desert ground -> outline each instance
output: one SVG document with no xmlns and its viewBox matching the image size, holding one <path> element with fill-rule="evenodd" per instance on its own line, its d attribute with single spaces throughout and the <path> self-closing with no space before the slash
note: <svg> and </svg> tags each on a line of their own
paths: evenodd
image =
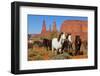
<svg viewBox="0 0 100 76">
<path fill-rule="evenodd" d="M 76 50 L 69 50 L 71 51 L 63 50 L 65 51 L 61 54 L 58 54 L 52 53 L 52 50 L 47 50 L 45 47 L 33 46 L 33 48 L 29 48 L 28 51 L 28 61 L 39 60 L 54 60 L 67 59 L 81 59 L 88 58 L 88 57 L 87 53 L 88 55 L 87 51 L 88 52 L 86 48 L 85 49 L 83 45 L 81 45 L 81 47 L 80 54 L 76 55 L 74 55 L 75 51 Z"/>
</svg>

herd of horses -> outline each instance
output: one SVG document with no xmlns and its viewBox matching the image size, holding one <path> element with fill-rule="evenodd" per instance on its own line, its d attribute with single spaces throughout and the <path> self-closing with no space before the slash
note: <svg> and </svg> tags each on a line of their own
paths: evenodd
<svg viewBox="0 0 100 76">
<path fill-rule="evenodd" d="M 41 41 L 35 41 L 30 43 L 29 41 L 28 46 L 28 48 L 33 48 L 34 45 L 38 45 L 40 47 L 44 47 L 48 50 L 46 51 L 51 50 L 52 50 L 52 53 L 59 54 L 65 53 L 64 52 L 66 49 L 67 51 L 67 52 L 71 50 L 76 52 L 74 54 L 74 55 L 78 55 L 80 53 L 80 49 L 82 44 L 82 38 L 81 40 L 80 35 L 76 35 L 75 38 L 74 42 L 72 39 L 72 37 L 71 33 L 65 34 L 67 33 L 61 32 L 58 37 L 59 38 L 54 38 L 50 40 L 51 39 L 47 39 L 45 38 Z M 85 48 L 87 48 L 87 42 L 85 42 Z M 74 48 L 73 46 L 74 43 Z"/>
</svg>

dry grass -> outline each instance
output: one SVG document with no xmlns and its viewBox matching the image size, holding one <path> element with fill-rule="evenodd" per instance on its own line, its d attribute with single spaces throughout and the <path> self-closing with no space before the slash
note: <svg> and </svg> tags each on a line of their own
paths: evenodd
<svg viewBox="0 0 100 76">
<path fill-rule="evenodd" d="M 28 49 L 28 61 L 32 61 L 32 60 L 55 60 L 56 59 L 56 60 L 59 60 L 59 59 L 83 59 L 83 58 L 87 58 L 88 56 L 87 56 L 87 51 L 82 48 L 81 51 L 83 53 L 81 55 L 73 56 L 70 53 L 74 54 L 75 53 L 75 51 L 70 51 L 70 53 L 67 52 L 66 50 L 63 54 L 58 54 L 56 55 L 54 53 L 53 54 L 51 50 L 49 50 L 47 51 L 46 48 L 43 47 L 33 47 L 34 48 Z M 84 51 L 82 51 L 83 49 Z M 83 54 L 83 55 L 82 55 Z"/>
</svg>

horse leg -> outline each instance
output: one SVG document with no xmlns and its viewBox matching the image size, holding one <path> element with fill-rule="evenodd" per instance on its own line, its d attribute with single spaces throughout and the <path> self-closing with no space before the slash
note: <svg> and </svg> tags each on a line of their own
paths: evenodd
<svg viewBox="0 0 100 76">
<path fill-rule="evenodd" d="M 73 54 L 72 42 L 71 44 L 70 42 L 70 53 Z"/>
<path fill-rule="evenodd" d="M 58 51 L 61 55 L 62 51 L 61 48 L 60 50 L 59 48 Z"/>
<path fill-rule="evenodd" d="M 70 47 L 69 48 L 71 53 L 72 48 L 72 44 L 70 42 Z"/>
<path fill-rule="evenodd" d="M 58 51 L 59 50 L 55 50 L 55 53 L 53 54 L 57 55 Z"/>
<path fill-rule="evenodd" d="M 55 56 L 56 55 L 56 51 L 52 46 L 52 54 L 53 52 Z"/>
<path fill-rule="evenodd" d="M 61 54 L 64 53 L 64 48 L 66 47 L 62 47 L 61 50 Z"/>
<path fill-rule="evenodd" d="M 46 49 L 48 52 L 48 47 L 46 45 Z"/>
<path fill-rule="evenodd" d="M 71 42 L 71 50 L 73 50 L 73 46 Z"/>
<path fill-rule="evenodd" d="M 79 53 L 79 44 L 78 46 L 77 44 L 76 49 L 75 55 L 78 55 Z"/>
<path fill-rule="evenodd" d="M 49 49 L 50 50 L 52 50 L 50 46 Z"/>
<path fill-rule="evenodd" d="M 70 52 L 70 44 L 69 46 L 69 54 Z"/>
<path fill-rule="evenodd" d="M 68 45 L 68 54 L 69 52 L 69 43 Z"/>
<path fill-rule="evenodd" d="M 52 52 L 53 54 L 53 50 L 54 50 L 52 47 Z"/>
<path fill-rule="evenodd" d="M 57 55 L 58 50 L 55 49 L 55 48 L 51 48 L 53 49 L 52 52 L 52 54 L 54 50 L 54 55 Z"/>
<path fill-rule="evenodd" d="M 49 51 L 49 46 L 47 46 L 47 51 Z"/>
</svg>

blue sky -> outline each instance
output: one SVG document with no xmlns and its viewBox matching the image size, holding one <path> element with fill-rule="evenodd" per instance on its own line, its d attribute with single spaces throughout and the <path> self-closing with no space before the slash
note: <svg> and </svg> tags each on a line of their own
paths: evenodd
<svg viewBox="0 0 100 76">
<path fill-rule="evenodd" d="M 29 14 L 27 18 L 28 18 L 28 34 L 37 34 L 41 33 L 42 26 L 43 24 L 43 20 L 45 20 L 47 29 L 51 26 L 52 26 L 53 22 L 56 21 L 56 25 L 58 30 L 60 30 L 61 24 L 64 22 L 62 21 L 69 20 L 84 20 L 85 21 L 89 19 L 86 17 L 72 16 L 60 16 L 46 15 L 33 15 Z"/>
</svg>

